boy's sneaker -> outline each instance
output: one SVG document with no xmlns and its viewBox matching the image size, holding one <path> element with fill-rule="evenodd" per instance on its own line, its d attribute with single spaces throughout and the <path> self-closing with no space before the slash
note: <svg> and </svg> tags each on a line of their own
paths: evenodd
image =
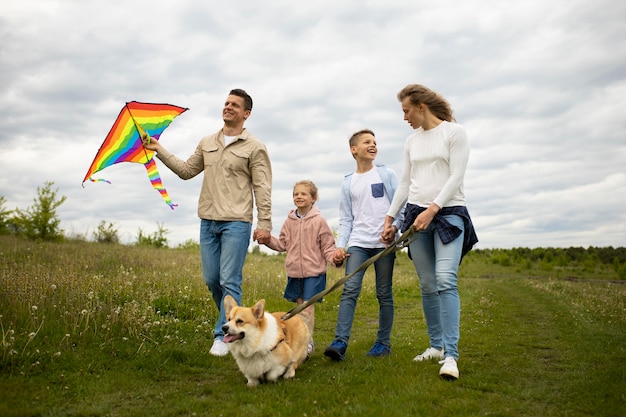
<svg viewBox="0 0 626 417">
<path fill-rule="evenodd" d="M 328 346 L 324 352 L 324 355 L 330 358 L 335 361 L 343 361 L 345 358 L 345 353 L 347 349 L 347 344 L 339 340 L 335 340 Z"/>
<path fill-rule="evenodd" d="M 423 353 L 416 356 L 413 360 L 419 362 L 420 362 L 433 359 L 442 360 L 444 359 L 444 351 L 443 349 L 439 350 L 431 347 L 428 347 Z"/>
<path fill-rule="evenodd" d="M 366 355 L 372 357 L 380 357 L 387 356 L 391 354 L 391 350 L 389 346 L 384 345 L 378 342 L 376 342 L 372 348 L 368 351 Z"/>
<path fill-rule="evenodd" d="M 449 380 L 457 380 L 459 377 L 459 371 L 457 365 L 457 361 L 452 357 L 448 356 L 443 360 L 439 362 L 442 366 L 439 373 L 442 378 Z"/>
<path fill-rule="evenodd" d="M 224 356 L 228 355 L 229 351 L 227 344 L 221 339 L 217 338 L 215 338 L 212 346 L 209 353 L 214 356 Z"/>
</svg>

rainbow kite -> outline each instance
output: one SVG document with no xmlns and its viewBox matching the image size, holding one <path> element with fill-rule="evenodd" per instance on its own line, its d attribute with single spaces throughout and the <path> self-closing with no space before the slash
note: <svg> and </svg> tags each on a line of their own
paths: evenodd
<svg viewBox="0 0 626 417">
<path fill-rule="evenodd" d="M 168 205 L 173 209 L 177 205 L 173 204 L 166 190 L 163 185 L 153 157 L 155 152 L 144 148 L 142 144 L 142 136 L 148 135 L 157 141 L 162 133 L 176 117 L 189 109 L 167 104 L 155 104 L 132 101 L 126 103 L 120 112 L 113 126 L 102 144 L 91 165 L 83 181 L 83 185 L 88 180 L 95 182 L 103 181 L 109 183 L 110 181 L 102 179 L 93 179 L 91 175 L 111 165 L 122 162 L 131 162 L 140 163 L 144 165 L 153 188 L 157 190 Z"/>
</svg>

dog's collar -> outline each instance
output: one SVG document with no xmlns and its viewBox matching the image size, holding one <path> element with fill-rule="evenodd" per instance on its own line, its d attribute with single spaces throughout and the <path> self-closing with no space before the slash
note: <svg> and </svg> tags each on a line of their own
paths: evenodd
<svg viewBox="0 0 626 417">
<path fill-rule="evenodd" d="M 282 338 L 282 339 L 278 341 L 276 345 L 271 349 L 270 348 L 270 352 L 275 350 L 278 346 L 281 343 L 285 341 L 285 338 Z"/>
</svg>

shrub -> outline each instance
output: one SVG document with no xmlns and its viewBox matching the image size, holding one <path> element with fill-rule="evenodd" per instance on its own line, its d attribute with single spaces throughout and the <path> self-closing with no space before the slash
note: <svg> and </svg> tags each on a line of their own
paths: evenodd
<svg viewBox="0 0 626 417">
<path fill-rule="evenodd" d="M 37 196 L 34 200 L 34 204 L 25 210 L 16 209 L 11 221 L 15 227 L 15 231 L 31 239 L 50 240 L 63 240 L 63 230 L 60 229 L 60 221 L 55 210 L 66 201 L 66 196 L 57 197 L 58 190 L 51 190 L 54 182 L 48 181 L 43 186 L 37 188 Z"/>
<path fill-rule="evenodd" d="M 6 202 L 5 196 L 0 196 L 0 234 L 6 234 L 10 232 L 9 226 L 10 222 L 10 218 L 12 211 L 5 209 L 4 205 Z"/>
<path fill-rule="evenodd" d="M 142 246 L 140 245 L 151 246 L 157 248 L 162 248 L 168 246 L 168 241 L 165 235 L 170 232 L 162 226 L 164 225 L 157 222 L 158 230 L 151 235 L 144 235 L 144 234 L 141 228 L 139 228 L 138 233 L 136 244 Z"/>
<path fill-rule="evenodd" d="M 99 225 L 97 229 L 94 233 L 94 240 L 99 243 L 119 243 L 118 229 L 114 227 L 114 224 L 110 222 L 107 226 L 103 219 Z"/>
</svg>

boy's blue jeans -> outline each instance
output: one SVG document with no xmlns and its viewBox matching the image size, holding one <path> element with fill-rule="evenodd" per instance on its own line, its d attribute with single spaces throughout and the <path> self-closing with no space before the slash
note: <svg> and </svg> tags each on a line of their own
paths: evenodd
<svg viewBox="0 0 626 417">
<path fill-rule="evenodd" d="M 226 323 L 223 305 L 223 300 L 226 295 L 231 295 L 240 305 L 242 301 L 242 272 L 251 236 L 251 223 L 238 221 L 216 221 L 201 219 L 200 234 L 200 249 L 203 278 L 211 293 L 219 312 L 219 317 L 214 328 L 214 338 L 223 338 L 222 326 Z"/>
<path fill-rule="evenodd" d="M 432 222 L 425 231 L 418 232 L 416 238 L 410 245 L 411 256 L 419 279 L 424 313 L 431 347 L 439 349 L 445 349 L 445 356 L 450 356 L 458 360 L 459 356 L 458 349 L 460 317 L 460 302 L 457 284 L 459 262 L 460 264 L 464 233 L 448 244 L 443 244 Z M 444 216 L 450 223 L 464 230 L 463 220 L 459 215 Z"/>
<path fill-rule="evenodd" d="M 374 264 L 375 271 L 376 295 L 379 305 L 379 326 L 377 336 L 377 342 L 390 347 L 390 336 L 394 318 L 394 306 L 392 290 L 392 279 L 395 257 L 395 252 L 380 258 Z M 340 340 L 347 344 L 350 337 L 357 300 L 361 291 L 363 279 L 366 269 L 356 274 L 345 283 L 341 297 L 335 334 L 335 340 Z M 349 274 L 356 270 L 366 260 L 384 250 L 384 248 L 365 248 L 352 246 L 347 249 L 350 255 L 346 260 L 346 268 L 345 273 Z"/>
</svg>

